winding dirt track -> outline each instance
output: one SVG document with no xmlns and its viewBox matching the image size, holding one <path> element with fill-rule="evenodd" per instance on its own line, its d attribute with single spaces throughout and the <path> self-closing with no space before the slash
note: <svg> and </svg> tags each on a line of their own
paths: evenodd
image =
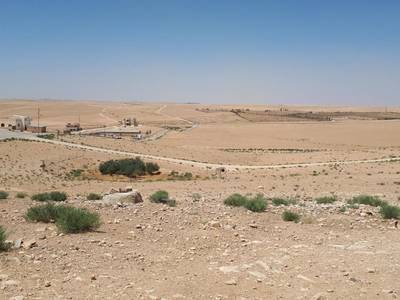
<svg viewBox="0 0 400 300">
<path fill-rule="evenodd" d="M 172 163 L 188 165 L 195 167 L 207 169 L 212 169 L 223 168 L 230 171 L 249 170 L 274 169 L 291 168 L 297 168 L 319 166 L 346 165 L 352 164 L 373 163 L 391 162 L 400 161 L 400 157 L 383 158 L 377 159 L 353 160 L 334 161 L 291 164 L 263 165 L 240 165 L 218 164 L 212 163 L 191 161 L 191 160 L 167 157 L 131 152 L 114 150 L 79 144 L 54 140 L 48 140 L 36 137 L 37 136 L 25 136 L 24 138 L 36 141 L 51 143 L 53 144 L 99 152 L 125 156 L 141 157 L 141 158 L 167 162 Z"/>
</svg>

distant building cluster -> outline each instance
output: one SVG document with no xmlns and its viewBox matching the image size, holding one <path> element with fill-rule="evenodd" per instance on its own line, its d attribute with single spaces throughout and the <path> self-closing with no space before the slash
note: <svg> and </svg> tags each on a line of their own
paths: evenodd
<svg viewBox="0 0 400 300">
<path fill-rule="evenodd" d="M 41 126 L 33 125 L 32 122 L 32 118 L 28 116 L 18 115 L 13 115 L 6 121 L 1 122 L 0 125 L 1 128 L 6 128 L 10 130 L 23 131 L 27 131 L 35 133 L 45 133 L 46 131 L 46 126 Z"/>
</svg>

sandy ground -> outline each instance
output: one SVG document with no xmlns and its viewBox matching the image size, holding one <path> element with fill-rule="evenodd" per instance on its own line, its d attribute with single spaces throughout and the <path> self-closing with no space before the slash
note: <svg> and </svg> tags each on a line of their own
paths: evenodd
<svg viewBox="0 0 400 300">
<path fill-rule="evenodd" d="M 198 179 L 186 181 L 169 181 L 153 178 L 130 180 L 90 177 L 72 178 L 67 175 L 74 169 L 84 169 L 86 173 L 95 172 L 100 162 L 119 156 L 39 142 L 9 141 L 0 143 L 0 189 L 10 192 L 9 200 L 0 200 L 0 222 L 8 231 L 10 240 L 36 241 L 37 247 L 16 249 L 0 254 L 0 299 L 123 299 L 391 299 L 400 296 L 399 231 L 392 221 L 383 220 L 376 209 L 362 206 L 358 209 L 341 210 L 347 199 L 360 194 L 377 195 L 393 204 L 400 204 L 400 162 L 267 170 L 246 170 L 229 172 L 220 177 L 212 170 L 165 162 L 160 162 L 162 174 L 169 174 L 172 170 L 199 175 Z M 62 137 L 66 140 L 114 149 L 218 163 L 257 165 L 263 163 L 317 162 L 344 159 L 380 158 L 400 155 L 400 121 L 356 121 L 265 124 L 246 122 L 229 113 L 204 114 L 194 109 L 199 105 L 149 104 L 118 104 L 94 102 L 77 103 L 48 101 L 40 103 L 43 121 L 51 128 L 61 128 L 65 122 L 75 121 L 77 111 L 87 126 L 98 123 L 109 125 L 123 116 L 136 116 L 144 125 L 185 124 L 185 119 L 200 125 L 194 129 L 180 132 L 172 131 L 157 141 L 138 143 L 128 140 L 87 137 Z M 16 192 L 34 193 L 61 189 L 69 194 L 69 204 L 97 211 L 101 216 L 102 224 L 98 231 L 84 234 L 60 235 L 53 224 L 30 223 L 24 220 L 25 211 L 36 203 L 28 198 L 16 199 Z M 289 208 L 300 213 L 305 221 L 298 223 L 285 222 L 280 218 L 284 208 L 270 205 L 264 213 L 253 213 L 241 208 L 231 208 L 223 205 L 223 199 L 234 192 L 254 194 L 263 193 L 267 197 L 291 197 L 299 201 Z M 90 192 L 103 193 L 114 187 L 124 187 L 128 185 L 140 190 L 145 202 L 125 207 L 104 207 L 84 198 Z M 28 114 L 35 111 L 35 103 L 28 101 L 0 102 L 0 118 L 12 114 Z M 177 200 L 177 206 L 173 208 L 148 202 L 149 195 L 159 189 L 165 189 Z M 316 205 L 314 197 L 336 194 L 339 201 L 331 205 Z M 202 199 L 195 201 L 193 193 L 199 193 Z M 40 166 L 43 160 L 47 166 L 44 171 Z"/>
</svg>

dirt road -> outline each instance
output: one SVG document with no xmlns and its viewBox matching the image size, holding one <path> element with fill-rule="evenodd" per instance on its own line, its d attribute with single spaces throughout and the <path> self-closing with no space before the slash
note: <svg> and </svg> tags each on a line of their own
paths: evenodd
<svg viewBox="0 0 400 300">
<path fill-rule="evenodd" d="M 345 160 L 321 162 L 317 162 L 293 164 L 262 165 L 240 165 L 218 164 L 203 162 L 191 161 L 191 160 L 160 156 L 131 152 L 114 150 L 79 144 L 54 140 L 48 140 L 39 138 L 34 135 L 26 133 L 12 132 L 0 130 L 0 139 L 11 138 L 22 138 L 36 141 L 45 142 L 70 147 L 78 148 L 87 150 L 112 154 L 126 156 L 131 156 L 160 161 L 165 161 L 170 163 L 183 164 L 206 169 L 212 169 L 223 168 L 228 171 L 251 170 L 270 169 L 293 168 L 339 165 L 357 164 L 368 163 L 376 163 L 400 161 L 400 157 L 394 157 L 374 159 L 358 160 Z"/>
</svg>

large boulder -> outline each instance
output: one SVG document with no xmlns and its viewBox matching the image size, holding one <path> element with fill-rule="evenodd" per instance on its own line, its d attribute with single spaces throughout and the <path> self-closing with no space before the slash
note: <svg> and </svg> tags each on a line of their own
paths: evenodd
<svg viewBox="0 0 400 300">
<path fill-rule="evenodd" d="M 120 204 L 125 204 L 134 203 L 132 204 L 143 202 L 143 200 L 141 195 L 137 190 L 133 190 L 129 192 L 116 193 L 108 194 L 103 196 L 102 200 L 99 201 L 100 203 L 105 204 L 112 205 L 122 203 Z"/>
</svg>

